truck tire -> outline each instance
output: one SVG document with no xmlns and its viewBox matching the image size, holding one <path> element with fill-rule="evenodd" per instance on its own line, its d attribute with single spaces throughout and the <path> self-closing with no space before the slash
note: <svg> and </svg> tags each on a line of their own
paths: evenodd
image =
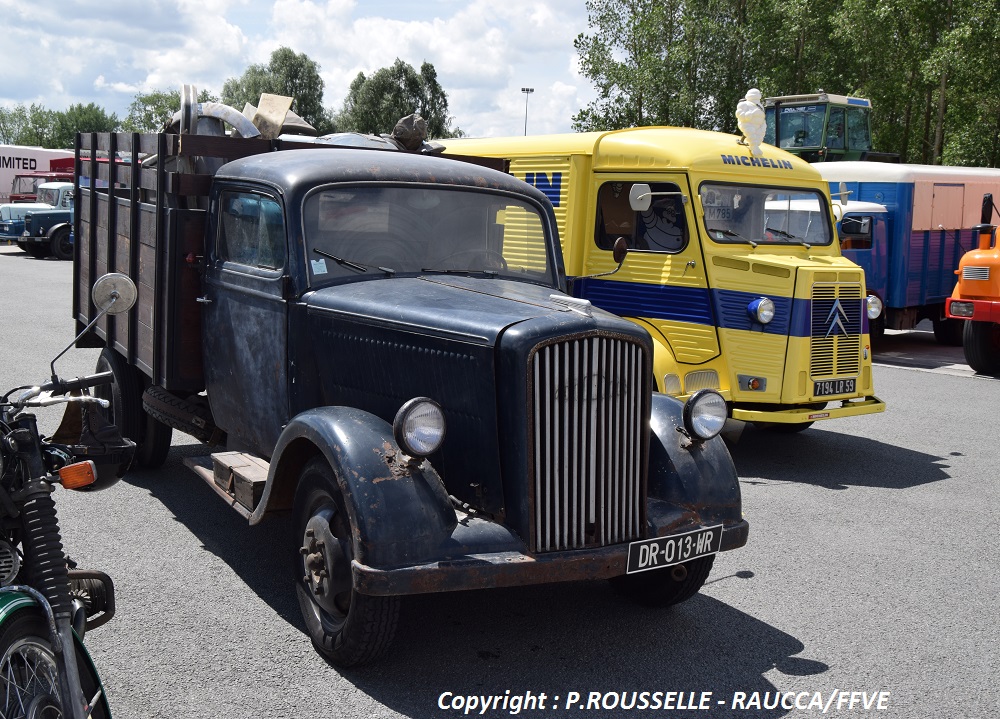
<svg viewBox="0 0 1000 719">
<path fill-rule="evenodd" d="M 142 396 L 143 409 L 148 414 L 163 424 L 187 434 L 205 443 L 219 443 L 219 433 L 209 408 L 202 402 L 183 399 L 156 385 L 147 388 Z"/>
<path fill-rule="evenodd" d="M 71 233 L 69 227 L 64 227 L 59 229 L 52 235 L 50 245 L 51 253 L 59 260 L 68 261 L 72 261 L 74 257 L 74 249 L 71 240 Z"/>
<path fill-rule="evenodd" d="M 667 607 L 686 601 L 692 597 L 701 589 L 708 577 L 714 563 L 714 555 L 693 560 L 673 567 L 616 577 L 610 580 L 612 587 L 621 594 L 644 606 L 659 607 Z"/>
<path fill-rule="evenodd" d="M 294 535 L 298 546 L 294 562 L 298 600 L 306 627 L 316 649 L 338 667 L 349 667 L 371 662 L 385 653 L 395 634 L 399 610 L 399 598 L 363 595 L 354 590 L 351 566 L 354 550 L 351 523 L 332 469 L 323 457 L 316 457 L 306 465 L 300 476 L 293 503 Z"/>
<path fill-rule="evenodd" d="M 966 320 L 963 337 L 964 353 L 967 362 L 972 369 L 979 373 L 1000 376 L 1000 324 L 989 322 Z"/>
<path fill-rule="evenodd" d="M 156 468 L 163 464 L 171 446 L 172 432 L 170 427 L 159 422 L 144 411 L 142 401 L 142 378 L 137 369 L 132 367 L 117 351 L 105 347 L 98 359 L 96 372 L 112 371 L 113 383 L 97 387 L 93 390 L 97 396 L 109 401 L 112 405 L 105 411 L 107 419 L 118 427 L 123 436 L 136 443 L 134 463 L 143 468 Z"/>
<path fill-rule="evenodd" d="M 966 320 L 958 320 L 946 318 L 933 321 L 933 328 L 935 339 L 939 344 L 947 346 L 962 346 L 963 342 L 963 324 Z"/>
</svg>

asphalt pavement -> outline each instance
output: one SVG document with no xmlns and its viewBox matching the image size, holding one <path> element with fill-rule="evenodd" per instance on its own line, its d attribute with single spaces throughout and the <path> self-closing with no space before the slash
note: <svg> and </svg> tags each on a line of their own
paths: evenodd
<svg viewBox="0 0 1000 719">
<path fill-rule="evenodd" d="M 530 717 L 804 717 L 825 715 L 943 719 L 995 718 L 999 707 L 994 685 L 1000 665 L 996 603 L 999 591 L 996 527 L 1000 525 L 999 380 L 972 374 L 958 348 L 939 348 L 921 332 L 890 335 L 876 354 L 875 391 L 889 406 L 884 414 L 822 422 L 796 436 L 746 428 L 730 448 L 742 481 L 744 512 L 752 527 L 747 547 L 720 555 L 704 590 L 691 601 L 670 610 L 647 610 L 620 598 L 603 581 L 410 597 L 404 600 L 400 629 L 389 656 L 371 667 L 339 671 L 316 654 L 305 635 L 292 588 L 290 532 L 284 519 L 251 528 L 181 463 L 184 457 L 205 452 L 195 441 L 178 434 L 166 464 L 156 471 L 132 471 L 115 487 L 93 495 L 57 490 L 66 547 L 81 566 L 107 571 L 117 583 L 118 613 L 113 621 L 86 636 L 118 719 L 166 717 L 460 717 L 455 697 L 496 696 L 502 708 L 485 712 L 490 717 L 519 714 Z M 12 247 L 0 247 L 0 387 L 44 380 L 53 357 L 72 341 L 71 264 L 30 258 Z M 73 349 L 55 367 L 65 377 L 93 371 L 97 351 Z M 660 709 L 621 708 L 644 693 L 660 693 Z M 42 421 L 53 429 L 58 415 Z"/>
</svg>

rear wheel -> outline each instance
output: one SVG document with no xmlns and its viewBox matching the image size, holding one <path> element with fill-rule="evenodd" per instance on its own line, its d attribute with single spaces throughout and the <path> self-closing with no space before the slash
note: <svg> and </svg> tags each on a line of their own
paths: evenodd
<svg viewBox="0 0 1000 719">
<path fill-rule="evenodd" d="M 121 433 L 136 444 L 135 461 L 138 466 L 145 468 L 154 468 L 162 465 L 170 448 L 172 436 L 172 429 L 156 420 L 144 411 L 142 403 L 142 382 L 137 370 L 128 364 L 122 356 L 111 348 L 105 348 L 98 359 L 96 372 L 112 371 L 114 381 L 109 385 L 101 385 L 94 390 L 97 396 L 110 402 L 111 406 L 104 412 L 108 421 L 116 425 Z"/>
<path fill-rule="evenodd" d="M 69 261 L 73 260 L 74 251 L 69 227 L 63 227 L 55 232 L 52 236 L 50 246 L 51 252 L 58 260 Z"/>
<path fill-rule="evenodd" d="M 701 589 L 708 577 L 714 563 L 715 556 L 711 555 L 690 561 L 673 567 L 616 577 L 609 581 L 616 591 L 645 606 L 666 607 L 683 602 L 691 598 Z"/>
<path fill-rule="evenodd" d="M 945 318 L 933 321 L 933 329 L 935 338 L 939 344 L 950 346 L 961 346 L 963 343 L 963 324 L 966 320 L 959 320 Z"/>
<path fill-rule="evenodd" d="M 294 536 L 299 543 L 298 554 L 294 559 L 299 603 L 307 629 L 317 650 L 338 666 L 349 667 L 373 661 L 386 651 L 395 633 L 399 609 L 399 597 L 379 597 L 360 594 L 353 587 L 351 564 L 354 554 L 354 539 L 350 520 L 332 470 L 323 457 L 309 461 L 301 475 L 294 501 Z"/>
<path fill-rule="evenodd" d="M 0 716 L 10 719 L 56 719 L 69 714 L 61 709 L 57 667 L 48 632 L 47 624 L 37 609 L 21 609 L 5 621 L 0 629 Z M 99 693 L 100 683 L 89 659 L 77 644 L 76 657 L 84 697 L 89 700 Z M 93 708 L 90 716 L 103 719 L 109 716 L 106 700 L 102 697 Z"/>
<path fill-rule="evenodd" d="M 966 320 L 963 339 L 965 357 L 970 367 L 981 374 L 1000 375 L 1000 324 L 996 323 Z"/>
</svg>

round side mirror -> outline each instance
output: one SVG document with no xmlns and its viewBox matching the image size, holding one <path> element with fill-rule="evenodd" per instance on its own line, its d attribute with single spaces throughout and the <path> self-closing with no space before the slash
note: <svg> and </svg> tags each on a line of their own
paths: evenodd
<svg viewBox="0 0 1000 719">
<path fill-rule="evenodd" d="M 628 242 L 625 237 L 620 236 L 615 240 L 613 247 L 613 261 L 620 266 L 625 259 L 629 251 Z"/>
<path fill-rule="evenodd" d="M 125 312 L 131 309 L 137 299 L 137 290 L 135 284 L 130 277 L 121 273 L 108 273 L 97 279 L 93 286 L 91 296 L 94 305 L 108 314 L 115 315 Z"/>
</svg>

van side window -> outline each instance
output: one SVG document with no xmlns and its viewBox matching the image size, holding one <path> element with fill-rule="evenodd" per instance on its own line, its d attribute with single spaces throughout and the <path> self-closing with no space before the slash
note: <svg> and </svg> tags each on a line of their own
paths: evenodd
<svg viewBox="0 0 1000 719">
<path fill-rule="evenodd" d="M 221 199 L 221 217 L 218 250 L 219 259 L 265 269 L 279 269 L 284 266 L 285 248 L 285 232 L 280 204 L 272 198 L 247 192 L 223 192 Z"/>
<path fill-rule="evenodd" d="M 872 216 L 852 216 L 848 215 L 840 223 L 841 249 L 872 249 Z"/>
<path fill-rule="evenodd" d="M 688 241 L 688 233 L 685 221 L 683 201 L 680 194 L 659 195 L 655 193 L 680 193 L 680 187 L 672 183 L 654 183 L 650 185 L 653 195 L 649 209 L 642 212 L 633 211 L 629 203 L 629 193 L 632 183 L 622 182 L 609 182 L 602 185 L 598 193 L 597 225 L 595 239 L 599 248 L 611 251 L 617 237 L 626 237 L 631 249 L 639 251 L 675 253 L 684 249 Z"/>
</svg>

